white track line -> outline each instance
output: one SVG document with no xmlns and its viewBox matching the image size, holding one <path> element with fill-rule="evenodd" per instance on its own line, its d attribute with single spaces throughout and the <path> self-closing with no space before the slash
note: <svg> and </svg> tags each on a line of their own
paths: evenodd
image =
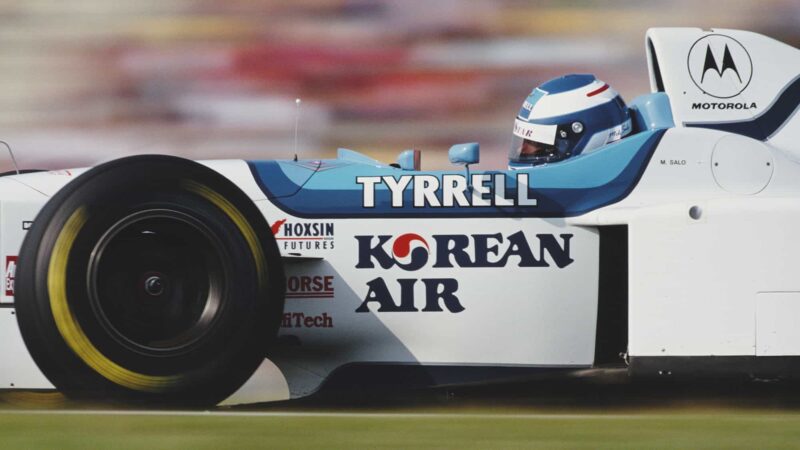
<svg viewBox="0 0 800 450">
<path fill-rule="evenodd" d="M 490 419 L 563 420 L 624 420 L 663 419 L 682 420 L 689 418 L 706 418 L 720 413 L 712 411 L 705 413 L 700 412 L 667 414 L 653 414 L 645 412 L 638 414 L 566 414 L 523 413 L 519 414 L 503 413 L 403 413 L 335 412 L 247 411 L 147 411 L 125 410 L 0 410 L 0 415 L 98 415 L 131 416 L 242 417 L 310 418 L 359 418 L 368 419 L 379 418 L 402 419 L 478 419 L 485 420 Z M 718 417 L 727 420 L 731 419 L 751 421 L 756 420 L 800 420 L 800 414 L 787 413 L 755 412 L 750 413 L 744 412 Z"/>
</svg>

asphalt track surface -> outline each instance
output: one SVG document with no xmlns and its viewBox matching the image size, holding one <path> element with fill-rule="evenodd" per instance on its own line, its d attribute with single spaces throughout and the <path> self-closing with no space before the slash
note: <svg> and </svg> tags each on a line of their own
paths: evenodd
<svg viewBox="0 0 800 450">
<path fill-rule="evenodd" d="M 418 391 L 337 391 L 298 401 L 207 410 L 139 409 L 117 405 L 74 403 L 55 393 L 6 392 L 0 395 L 0 448 L 113 448 L 117 450 L 140 448 L 208 449 L 231 448 L 645 448 L 800 448 L 800 390 L 794 383 L 715 380 L 687 383 L 682 382 L 628 383 L 613 379 L 545 381 Z"/>
</svg>

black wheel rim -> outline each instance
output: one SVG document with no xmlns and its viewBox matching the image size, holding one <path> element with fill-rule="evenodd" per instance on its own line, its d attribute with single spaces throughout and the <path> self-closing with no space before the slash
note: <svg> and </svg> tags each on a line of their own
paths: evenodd
<svg viewBox="0 0 800 450">
<path fill-rule="evenodd" d="M 199 219 L 182 212 L 170 209 L 148 209 L 128 215 L 111 226 L 98 241 L 90 255 L 87 276 L 87 291 L 92 312 L 104 330 L 116 341 L 127 348 L 146 355 L 167 356 L 188 352 L 210 334 L 224 309 L 226 260 L 224 248 L 217 236 Z"/>
</svg>

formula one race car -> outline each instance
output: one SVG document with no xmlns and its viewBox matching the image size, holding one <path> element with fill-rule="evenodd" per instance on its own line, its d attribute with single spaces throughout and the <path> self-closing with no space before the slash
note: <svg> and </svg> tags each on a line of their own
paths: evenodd
<svg viewBox="0 0 800 450">
<path fill-rule="evenodd" d="M 652 92 L 630 103 L 631 130 L 624 138 L 564 161 L 496 171 L 469 171 L 479 157 L 476 143 L 451 148 L 451 161 L 467 166 L 451 171 L 420 171 L 413 151 L 401 154 L 398 164 L 385 164 L 345 149 L 334 160 L 194 162 L 168 156 L 134 156 L 87 169 L 4 176 L 0 181 L 0 250 L 6 264 L 6 286 L 0 311 L 0 387 L 24 389 L 57 389 L 71 396 L 202 404 L 258 402 L 306 396 L 326 385 L 349 383 L 440 385 L 497 381 L 601 367 L 626 367 L 631 376 L 731 375 L 786 377 L 800 375 L 800 277 L 795 271 L 800 265 L 800 117 L 800 53 L 796 49 L 755 33 L 734 30 L 652 29 L 645 36 Z"/>
</svg>

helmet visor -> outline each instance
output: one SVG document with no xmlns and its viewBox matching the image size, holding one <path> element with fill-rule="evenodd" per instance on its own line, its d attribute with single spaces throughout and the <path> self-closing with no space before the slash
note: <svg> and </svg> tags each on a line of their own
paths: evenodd
<svg viewBox="0 0 800 450">
<path fill-rule="evenodd" d="M 557 125 L 544 125 L 529 123 L 516 118 L 514 126 L 513 137 L 511 147 L 509 151 L 509 159 L 511 162 L 522 163 L 539 164 L 556 161 L 563 159 L 565 155 L 561 152 L 556 144 L 556 137 Z"/>
</svg>

